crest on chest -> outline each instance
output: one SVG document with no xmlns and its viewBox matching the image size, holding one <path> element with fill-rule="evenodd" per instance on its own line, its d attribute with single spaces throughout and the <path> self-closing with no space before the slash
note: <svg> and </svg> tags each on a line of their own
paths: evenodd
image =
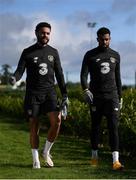
<svg viewBox="0 0 136 180">
<path fill-rule="evenodd" d="M 54 61 L 54 57 L 52 55 L 48 55 L 48 59 L 51 63 L 52 62 Z"/>
</svg>

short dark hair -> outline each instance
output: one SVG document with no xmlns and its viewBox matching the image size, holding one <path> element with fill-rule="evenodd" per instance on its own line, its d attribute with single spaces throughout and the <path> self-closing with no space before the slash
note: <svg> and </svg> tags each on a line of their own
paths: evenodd
<svg viewBox="0 0 136 180">
<path fill-rule="evenodd" d="M 109 29 L 105 27 L 101 27 L 103 28 L 98 29 L 97 34 L 97 36 L 101 35 L 108 34 L 110 35 L 111 33 Z"/>
<path fill-rule="evenodd" d="M 40 28 L 41 29 L 43 27 L 48 27 L 51 31 L 51 25 L 49 23 L 45 22 L 41 22 L 37 24 L 36 27 L 35 31 L 38 32 Z"/>
</svg>

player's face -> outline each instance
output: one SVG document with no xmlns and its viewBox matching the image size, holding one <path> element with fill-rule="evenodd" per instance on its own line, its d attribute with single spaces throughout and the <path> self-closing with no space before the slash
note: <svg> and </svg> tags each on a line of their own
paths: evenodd
<svg viewBox="0 0 136 180">
<path fill-rule="evenodd" d="M 97 39 L 98 42 L 100 47 L 107 48 L 109 47 L 110 43 L 110 39 L 111 39 L 109 34 L 105 34 L 103 35 L 99 35 Z"/>
<path fill-rule="evenodd" d="M 51 31 L 50 28 L 46 27 L 42 27 L 37 33 L 36 31 L 37 41 L 43 45 L 48 43 L 50 39 L 50 35 Z"/>
</svg>

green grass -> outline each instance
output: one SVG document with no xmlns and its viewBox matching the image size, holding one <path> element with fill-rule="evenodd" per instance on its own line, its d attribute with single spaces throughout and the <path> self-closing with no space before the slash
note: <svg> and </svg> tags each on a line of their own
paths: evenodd
<svg viewBox="0 0 136 180">
<path fill-rule="evenodd" d="M 100 163 L 98 168 L 92 168 L 89 163 L 90 159 L 89 140 L 79 140 L 73 137 L 64 136 L 60 135 L 56 141 L 52 149 L 52 153 L 55 165 L 55 168 L 46 168 L 42 163 L 42 168 L 36 170 L 32 169 L 32 164 L 31 151 L 29 143 L 29 133 L 28 129 L 27 124 L 21 120 L 13 118 L 0 115 L 0 178 L 3 179 L 47 179 L 132 179 L 136 178 L 136 167 L 135 163 L 136 159 L 123 156 L 121 156 L 121 160 L 125 165 L 125 170 L 118 172 L 114 172 L 111 168 L 111 153 L 102 149 L 100 153 Z M 43 129 L 40 133 L 40 149 L 41 151 L 45 140 L 45 135 Z"/>
</svg>

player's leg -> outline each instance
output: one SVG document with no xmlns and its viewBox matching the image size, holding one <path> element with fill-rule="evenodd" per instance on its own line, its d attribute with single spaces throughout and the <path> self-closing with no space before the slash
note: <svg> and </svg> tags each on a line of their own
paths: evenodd
<svg viewBox="0 0 136 180">
<path fill-rule="evenodd" d="M 91 138 L 92 152 L 91 165 L 95 165 L 94 166 L 98 164 L 98 147 L 99 141 L 100 129 L 100 125 L 102 117 L 102 111 L 101 113 L 100 102 L 98 106 L 96 102 L 96 105 L 91 106 L 91 118 L 92 122 L 91 131 Z"/>
<path fill-rule="evenodd" d="M 25 96 L 24 107 L 25 112 L 27 120 L 29 121 L 30 135 L 30 142 L 32 155 L 33 163 L 33 168 L 39 169 L 40 168 L 40 164 L 38 151 L 39 143 L 39 135 L 38 137 L 39 129 L 39 124 L 37 116 L 38 116 L 39 110 L 39 106 L 34 106 L 34 101 L 35 97 L 34 96 L 33 97 L 31 92 L 27 91 Z"/>
<path fill-rule="evenodd" d="M 91 134 L 91 138 L 92 152 L 91 164 L 93 165 L 97 165 L 98 161 L 98 147 L 99 141 L 100 129 L 100 125 L 101 117 L 96 114 L 94 115 L 93 113 L 92 118 L 92 123 Z"/>
<path fill-rule="evenodd" d="M 39 121 L 37 116 L 39 112 L 39 105 L 37 106 L 38 105 L 33 105 L 32 108 L 32 116 L 29 117 L 29 121 L 30 133 L 30 142 L 32 154 L 33 162 L 33 168 L 38 169 L 40 168 L 39 154 L 38 150 L 39 146 Z"/>
<path fill-rule="evenodd" d="M 48 114 L 50 122 L 50 127 L 48 131 L 47 139 L 44 147 L 43 154 L 44 157 L 46 162 L 49 167 L 53 167 L 54 165 L 54 164 L 51 158 L 50 151 L 53 145 L 55 140 L 57 137 L 59 133 L 61 122 L 61 114 L 58 112 L 52 112 L 48 113 Z"/>
<path fill-rule="evenodd" d="M 32 149 L 38 149 L 39 145 L 39 122 L 37 118 L 35 117 L 30 117 L 29 119 L 30 133 L 30 144 Z"/>
<path fill-rule="evenodd" d="M 118 170 L 123 168 L 123 166 L 119 161 L 119 136 L 118 132 L 119 110 L 119 104 L 118 100 L 114 101 L 112 100 L 110 101 L 109 102 L 108 107 L 111 107 L 111 109 L 110 109 L 108 114 L 107 115 L 108 122 L 109 136 L 109 141 L 112 153 L 113 163 L 113 168 L 114 170 Z"/>
<path fill-rule="evenodd" d="M 48 131 L 48 134 L 47 139 L 51 142 L 53 142 L 55 140 L 59 133 L 61 122 L 61 113 L 57 112 L 52 112 L 48 113 L 48 114 L 50 122 L 50 127 Z"/>
<path fill-rule="evenodd" d="M 38 150 L 39 146 L 39 123 L 37 118 L 35 118 L 31 117 L 30 119 L 29 117 L 30 131 L 30 142 L 32 154 L 33 164 L 33 168 L 38 169 L 36 168 L 40 168 L 39 154 Z"/>
<path fill-rule="evenodd" d="M 54 143 L 54 141 L 58 135 L 59 133 L 61 122 L 61 114 L 58 110 L 57 98 L 56 93 L 53 88 L 53 90 L 49 92 L 45 103 L 46 111 L 48 115 L 50 123 L 50 127 L 48 131 L 47 139 L 44 146 L 43 155 L 46 163 L 49 167 L 53 167 L 54 165 L 50 155 L 50 151 Z"/>
</svg>

